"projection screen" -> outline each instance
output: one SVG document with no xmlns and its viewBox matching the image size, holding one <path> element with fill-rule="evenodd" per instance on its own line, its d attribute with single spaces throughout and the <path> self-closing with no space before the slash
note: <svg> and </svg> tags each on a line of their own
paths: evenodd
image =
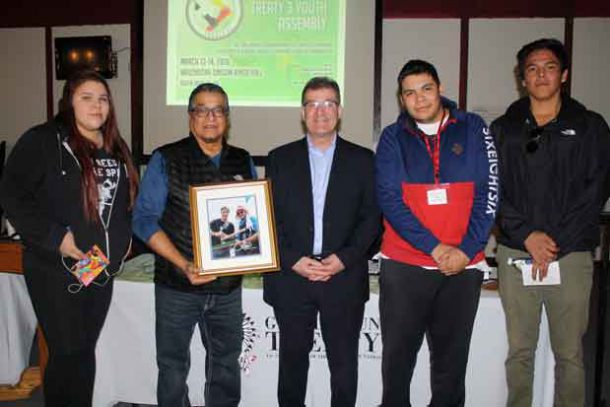
<svg viewBox="0 0 610 407">
<path fill-rule="evenodd" d="M 231 143 L 247 149 L 254 155 L 266 155 L 271 148 L 302 137 L 300 99 L 301 88 L 310 77 L 321 75 L 333 77 L 341 85 L 343 106 L 342 132 L 347 139 L 371 148 L 373 139 L 374 41 L 375 3 L 365 0 L 147 0 L 145 4 L 144 25 L 144 153 L 149 154 L 160 145 L 177 140 L 188 134 L 187 99 L 190 92 L 199 82 L 217 82 L 229 93 L 231 126 L 229 139 Z"/>
</svg>

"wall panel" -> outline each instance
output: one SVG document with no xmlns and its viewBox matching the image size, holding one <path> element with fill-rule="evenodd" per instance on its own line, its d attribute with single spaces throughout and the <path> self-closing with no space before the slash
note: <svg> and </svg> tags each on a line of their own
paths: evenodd
<svg viewBox="0 0 610 407">
<path fill-rule="evenodd" d="M 3 101 L 0 107 L 0 140 L 6 140 L 10 149 L 21 134 L 26 130 L 36 124 L 46 121 L 47 111 L 46 87 L 45 48 L 45 28 L 6 28 L 0 30 L 0 55 L 3 55 L 3 60 L 0 64 L 0 88 L 4 94 Z"/>
<path fill-rule="evenodd" d="M 610 120 L 610 83 L 609 79 L 610 71 L 610 23 L 610 18 L 576 18 L 574 22 L 574 32 L 572 66 L 571 74 L 572 78 L 572 96 L 580 101 L 590 109 L 602 114 L 608 123 Z"/>
<path fill-rule="evenodd" d="M 436 66 L 446 96 L 457 102 L 459 97 L 460 25 L 460 19 L 386 19 L 383 23 L 381 113 L 381 128 L 395 121 L 399 110 L 396 96 L 397 84 L 396 80 L 401 67 L 410 59 L 425 59 Z"/>
<path fill-rule="evenodd" d="M 480 113 L 488 122 L 504 113 L 509 104 L 519 97 L 519 83 L 515 77 L 516 54 L 523 45 L 536 39 L 544 37 L 552 37 L 563 41 L 564 33 L 564 20 L 557 18 L 542 19 L 538 18 L 522 19 L 470 19 L 469 34 L 467 109 Z"/>
</svg>

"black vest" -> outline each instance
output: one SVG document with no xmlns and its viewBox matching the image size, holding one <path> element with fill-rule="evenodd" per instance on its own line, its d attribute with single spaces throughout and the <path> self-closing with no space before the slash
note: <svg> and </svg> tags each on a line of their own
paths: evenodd
<svg viewBox="0 0 610 407">
<path fill-rule="evenodd" d="M 192 135 L 177 142 L 161 147 L 158 151 L 163 155 L 168 183 L 168 193 L 165 209 L 160 220 L 160 226 L 181 253 L 188 259 L 193 259 L 193 251 L 189 197 L 189 185 L 196 185 L 243 179 L 252 179 L 250 163 L 251 159 L 247 151 L 225 144 L 222 149 L 219 169 L 203 152 Z M 224 294 L 229 292 L 241 284 L 241 276 L 233 276 L 221 277 L 209 283 L 199 286 L 193 286 L 179 269 L 175 268 L 173 264 L 160 256 L 155 255 L 155 282 L 183 291 Z"/>
</svg>

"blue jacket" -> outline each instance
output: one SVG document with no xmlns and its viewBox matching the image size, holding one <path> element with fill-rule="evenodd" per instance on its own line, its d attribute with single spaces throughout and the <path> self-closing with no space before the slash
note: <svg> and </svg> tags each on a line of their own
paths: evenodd
<svg viewBox="0 0 610 407">
<path fill-rule="evenodd" d="M 494 142 L 483 120 L 478 115 L 458 110 L 454 102 L 443 98 L 443 106 L 451 112 L 449 119 L 442 128 L 440 139 L 440 162 L 439 183 L 474 183 L 474 192 L 471 213 L 469 214 L 466 232 L 458 246 L 471 260 L 485 248 L 496 213 L 499 195 L 498 161 Z M 423 135 L 407 112 L 403 112 L 395 123 L 385 128 L 379 141 L 376 154 L 376 176 L 378 201 L 385 220 L 402 240 L 428 256 L 441 241 L 414 214 L 404 200 L 404 186 L 410 184 L 434 184 L 433 163 L 423 139 Z"/>
</svg>

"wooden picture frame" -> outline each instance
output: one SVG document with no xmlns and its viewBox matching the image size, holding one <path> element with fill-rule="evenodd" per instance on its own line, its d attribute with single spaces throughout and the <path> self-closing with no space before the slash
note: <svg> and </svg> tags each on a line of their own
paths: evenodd
<svg viewBox="0 0 610 407">
<path fill-rule="evenodd" d="M 235 275 L 276 271 L 280 269 L 279 257 L 270 180 L 256 180 L 194 186 L 189 187 L 194 261 L 195 265 L 202 270 L 201 275 Z"/>
</svg>

